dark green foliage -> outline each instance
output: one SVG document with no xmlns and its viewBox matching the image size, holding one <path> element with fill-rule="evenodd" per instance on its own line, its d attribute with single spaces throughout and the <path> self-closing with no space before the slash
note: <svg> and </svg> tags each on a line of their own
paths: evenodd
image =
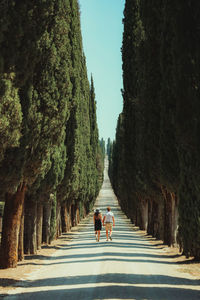
<svg viewBox="0 0 200 300">
<path fill-rule="evenodd" d="M 179 232 L 180 242 L 186 255 L 200 258 L 200 172 L 200 158 L 199 154 L 200 146 L 200 141 L 199 137 L 200 131 L 200 94 L 199 90 L 200 68 L 200 43 L 199 45 L 200 35 L 199 29 L 200 23 L 200 3 L 195 1 L 187 1 L 183 2 L 179 0 L 176 3 L 176 18 L 174 22 L 177 29 L 175 35 L 175 50 L 174 55 L 176 62 L 176 66 L 174 69 L 174 74 L 176 85 L 177 100 L 176 105 L 176 134 L 178 145 L 178 150 L 180 165 L 180 178 L 179 195 L 180 203 L 179 207 L 180 217 L 180 227 Z"/>
<path fill-rule="evenodd" d="M 14 72 L 9 74 L 5 74 L 1 76 L 0 83 L 0 162 L 4 156 L 4 152 L 7 148 L 14 147 L 18 146 L 21 135 L 22 114 L 20 100 L 18 94 L 18 90 L 14 85 L 13 87 L 13 82 L 15 78 Z"/>
<path fill-rule="evenodd" d="M 108 156 L 109 159 L 111 152 L 111 143 L 112 143 L 110 138 L 108 138 L 107 143 L 106 149 L 106 153 Z"/>
<path fill-rule="evenodd" d="M 73 86 L 72 93 L 70 115 L 66 125 L 66 137 L 65 141 L 67 158 L 65 172 L 62 182 L 58 188 L 58 193 L 60 201 L 67 201 L 68 204 L 75 204 L 79 206 L 79 210 L 83 211 L 84 205 L 88 213 L 90 207 L 94 202 L 98 193 L 102 180 L 102 171 L 99 161 L 101 161 L 98 143 L 98 132 L 96 120 L 96 106 L 93 79 L 91 77 L 91 85 L 89 85 L 84 54 L 83 54 L 81 33 L 80 28 L 80 21 L 79 10 L 77 1 L 70 1 L 71 11 L 70 35 L 71 55 L 71 59 L 70 78 Z"/>
<path fill-rule="evenodd" d="M 67 43 L 63 49 L 63 57 L 59 60 L 64 64 L 62 68 L 66 67 L 67 75 L 70 79 L 69 84 L 66 80 L 63 87 L 67 88 L 70 96 L 69 115 L 69 119 L 63 123 L 65 132 L 60 131 L 54 138 L 60 137 L 60 146 L 54 147 L 47 165 L 49 169 L 44 178 L 40 176 L 33 186 L 35 195 L 39 195 L 40 201 L 49 201 L 49 194 L 57 195 L 57 201 L 67 201 L 69 206 L 74 203 L 78 203 L 82 216 L 84 211 L 83 206 L 90 207 L 89 203 L 93 203 L 98 193 L 101 183 L 103 170 L 98 168 L 97 162 L 99 153 L 98 148 L 98 132 L 96 120 L 96 107 L 93 80 L 91 80 L 91 88 L 89 85 L 86 69 L 85 59 L 82 48 L 82 41 L 80 27 L 80 21 L 79 10 L 77 1 L 70 1 L 67 7 L 68 11 L 67 28 L 69 32 Z M 51 218 L 51 223 L 56 221 Z M 63 127 L 57 126 L 58 130 Z M 60 79 L 60 84 L 63 82 Z M 63 19 L 61 25 L 63 26 Z"/>
<path fill-rule="evenodd" d="M 10 74 L 10 69 L 15 74 L 13 82 L 13 85 L 18 92 L 17 96 L 20 102 L 23 115 L 22 126 L 22 136 L 20 142 L 19 147 L 6 151 L 1 170 L 2 182 L 4 182 L 4 190 L 14 190 L 22 179 L 30 185 L 36 180 L 39 175 L 43 176 L 51 166 L 49 158 L 55 147 L 63 141 L 65 136 L 65 127 L 66 121 L 69 115 L 68 105 L 71 92 L 71 84 L 69 76 L 69 71 L 68 54 L 70 42 L 67 34 L 69 31 L 69 7 L 65 1 L 51 1 L 48 3 L 40 1 L 36 7 L 30 0 L 25 3 L 17 2 L 13 6 L 9 4 L 9 23 L 8 27 L 1 31 L 6 34 L 6 44 L 4 39 L 2 40 L 4 60 L 4 73 Z M 4 172 L 6 167 L 9 171 L 5 179 Z M 7 91 L 5 89 L 4 98 Z"/>
<path fill-rule="evenodd" d="M 124 103 L 123 112 L 119 117 L 116 135 L 116 140 L 113 144 L 109 170 L 113 186 L 120 200 L 122 207 L 135 223 L 140 223 L 142 203 L 149 202 L 149 227 L 152 233 L 156 235 L 154 223 L 160 223 L 160 237 L 169 243 L 170 238 L 169 227 L 174 220 L 170 221 L 170 214 L 174 201 L 179 202 L 179 243 L 186 255 L 200 258 L 200 203 L 199 192 L 200 180 L 199 171 L 200 167 L 199 150 L 200 146 L 199 131 L 200 125 L 199 84 L 200 70 L 199 56 L 200 50 L 199 46 L 200 34 L 199 30 L 200 4 L 195 1 L 164 1 L 126 0 L 124 15 L 124 29 L 122 53 L 123 63 L 123 76 L 124 88 L 123 93 Z"/>
<path fill-rule="evenodd" d="M 46 239 L 53 240 L 56 230 L 56 210 L 60 203 L 66 201 L 68 206 L 72 204 L 79 208 L 81 216 L 90 210 L 98 194 L 103 178 L 103 162 L 105 151 L 103 153 L 99 145 L 96 115 L 96 105 L 93 78 L 90 85 L 87 76 L 86 63 L 82 45 L 79 5 L 77 0 L 52 0 L 48 1 L 38 0 L 37 5 L 32 1 L 6 1 L 5 6 L 1 3 L 0 38 L 0 158 L 0 193 L 2 199 L 6 192 L 14 193 L 21 182 L 27 183 L 27 199 L 44 204 L 51 208 L 50 237 L 46 235 Z M 48 208 L 48 223 L 50 213 Z"/>
<path fill-rule="evenodd" d="M 100 188 L 103 182 L 104 174 L 104 168 L 105 152 L 105 142 L 102 137 L 102 139 L 98 141 L 98 145 L 97 160 L 96 165 L 97 163 L 98 177 L 99 186 Z"/>
<path fill-rule="evenodd" d="M 105 157 L 105 142 L 103 138 L 99 141 L 99 144 L 101 148 L 101 152 L 103 153 L 103 157 Z"/>
</svg>

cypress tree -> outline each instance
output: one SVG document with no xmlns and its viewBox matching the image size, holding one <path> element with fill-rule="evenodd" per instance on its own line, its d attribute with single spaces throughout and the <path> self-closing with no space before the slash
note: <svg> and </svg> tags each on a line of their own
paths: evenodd
<svg viewBox="0 0 200 300">
<path fill-rule="evenodd" d="M 108 137 L 107 143 L 106 152 L 109 158 L 110 154 L 111 140 L 110 137 L 109 139 Z"/>
<path fill-rule="evenodd" d="M 177 228 L 179 224 L 178 241 L 184 253 L 188 256 L 200 257 L 199 220 L 200 207 L 199 202 L 199 154 L 199 139 L 198 135 L 199 125 L 199 94 L 198 90 L 199 70 L 199 19 L 200 5 L 193 1 L 178 1 L 171 3 L 167 1 L 158 1 L 155 6 L 154 1 L 137 0 L 133 1 L 127 0 L 124 12 L 124 30 L 122 51 L 124 88 L 123 93 L 124 104 L 123 111 L 119 118 L 116 135 L 116 140 L 113 145 L 110 163 L 112 182 L 122 207 L 135 223 L 148 230 L 148 232 L 162 239 L 169 245 L 176 243 Z M 179 205 L 179 223 L 177 209 Z"/>
<path fill-rule="evenodd" d="M 122 52 L 123 68 L 123 78 L 124 90 L 122 91 L 124 100 L 123 115 L 121 116 L 121 120 L 118 126 L 120 132 L 115 134 L 120 136 L 120 146 L 118 146 L 117 137 L 115 148 L 119 150 L 117 156 L 113 154 L 113 161 L 114 157 L 118 157 L 122 160 L 118 164 L 118 174 L 121 174 L 119 178 L 121 184 L 116 186 L 120 186 L 120 195 L 119 195 L 121 203 L 124 201 L 122 207 L 129 215 L 133 214 L 136 218 L 136 200 L 138 195 L 137 193 L 138 189 L 142 192 L 144 188 L 143 179 L 142 177 L 144 173 L 142 173 L 144 154 L 144 145 L 140 144 L 140 140 L 143 144 L 144 128 L 143 116 L 139 107 L 139 100 L 140 90 L 142 83 L 142 73 L 143 69 L 141 65 L 141 56 L 139 51 L 143 46 L 145 36 L 143 26 L 141 19 L 140 0 L 134 1 L 126 1 L 124 13 L 124 27 Z M 140 147 L 140 151 L 136 151 L 138 146 Z M 139 127 L 139 122 L 141 123 Z"/>
<path fill-rule="evenodd" d="M 59 209 L 58 201 L 57 196 L 57 189 L 62 180 L 64 176 L 64 172 L 66 163 L 66 150 L 64 144 L 56 148 L 53 153 L 49 162 L 51 166 L 49 170 L 44 177 L 39 176 L 28 192 L 25 199 L 25 237 L 24 246 L 26 254 L 36 254 L 37 249 L 41 247 L 42 242 L 49 244 L 53 240 L 56 235 L 57 230 L 56 217 L 57 209 Z M 39 213 L 38 209 L 42 209 L 43 213 Z"/>
<path fill-rule="evenodd" d="M 91 162 L 91 173 L 90 178 L 92 186 L 92 193 L 91 191 L 92 203 L 93 203 L 97 196 L 102 183 L 102 177 L 103 167 L 102 169 L 100 162 L 101 158 L 101 153 L 99 147 L 98 129 L 97 125 L 96 114 L 96 108 L 95 93 L 94 86 L 93 77 L 91 77 L 90 92 L 90 104 L 89 108 L 90 124 L 90 142 Z"/>
<path fill-rule="evenodd" d="M 68 117 L 68 109 L 67 105 L 71 90 L 66 51 L 68 51 L 69 42 L 67 33 L 69 29 L 69 9 L 68 4 L 64 1 L 52 1 L 48 3 L 41 1 L 37 7 L 30 1 L 23 3 L 15 3 L 13 7 L 11 4 L 7 12 L 10 19 L 10 27 L 7 28 L 8 36 L 6 46 L 9 50 L 5 55 L 5 61 L 4 66 L 8 71 L 13 68 L 16 74 L 16 79 L 15 83 L 19 90 L 19 96 L 23 114 L 23 132 L 19 147 L 6 151 L 4 160 L 1 165 L 0 173 L 2 185 L 2 193 L 9 193 L 6 198 L 1 251 L 2 249 L 2 263 L 4 267 L 16 266 L 17 258 L 17 237 L 21 216 L 25 186 L 31 186 L 40 175 L 45 174 L 50 166 L 48 164 L 49 158 L 55 146 L 59 145 L 64 138 L 66 121 Z M 11 224 L 6 224 L 7 220 L 14 220 L 11 216 L 13 209 L 8 204 L 16 199 L 16 219 Z M 15 53 L 9 53 L 13 48 L 13 43 L 16 44 Z M 4 172 L 6 167 L 8 170 L 8 175 L 5 179 Z M 12 240 L 7 240 L 12 231 Z"/>
<path fill-rule="evenodd" d="M 70 3 L 72 16 L 70 25 L 71 31 L 70 38 L 72 59 L 71 80 L 73 85 L 71 102 L 72 106 L 69 120 L 66 126 L 66 133 L 67 157 L 69 157 L 67 162 L 64 183 L 66 187 L 64 194 L 65 199 L 68 199 L 78 210 L 78 204 L 82 198 L 84 198 L 86 179 L 85 175 L 87 158 L 86 157 L 86 146 L 88 146 L 90 137 L 89 134 L 89 83 L 87 79 L 85 60 L 82 47 L 82 41 L 80 27 L 80 16 L 78 2 L 72 0 Z"/>
<path fill-rule="evenodd" d="M 178 192 L 180 204 L 179 205 L 179 242 L 186 256 L 193 256 L 198 259 L 200 258 L 200 204 L 199 189 L 200 179 L 199 172 L 200 166 L 199 151 L 200 147 L 199 132 L 199 126 L 200 122 L 199 113 L 200 109 L 199 98 L 199 82 L 200 72 L 199 63 L 200 59 L 199 44 L 200 33 L 199 32 L 200 18 L 200 3 L 195 1 L 176 1 L 175 22 L 176 27 L 174 47 L 175 67 L 174 67 L 176 95 L 176 136 L 178 144 L 178 155 L 180 163 L 180 184 Z"/>
<path fill-rule="evenodd" d="M 160 45 L 160 63 L 161 73 L 160 104 L 160 163 L 161 165 L 160 180 L 164 203 L 165 214 L 164 223 L 164 233 L 163 240 L 169 245 L 173 245 L 177 243 L 178 212 L 178 203 L 177 192 L 180 181 L 180 172 L 178 155 L 177 150 L 177 143 L 174 124 L 175 124 L 176 106 L 176 87 L 174 74 L 175 62 L 173 51 L 174 51 L 174 30 L 176 26 L 174 22 L 174 17 L 176 12 L 175 3 L 169 4 L 167 1 L 161 10 L 162 18 L 162 22 L 159 24 L 161 32 Z"/>
<path fill-rule="evenodd" d="M 61 202 L 67 204 L 71 215 L 71 224 L 75 225 L 79 221 L 79 217 L 89 211 L 99 190 L 102 178 L 102 158 L 98 140 L 98 133 L 96 121 L 96 108 L 93 81 L 90 86 L 88 81 L 85 58 L 83 53 L 80 26 L 80 14 L 77 0 L 61 1 L 53 0 L 49 2 L 39 1 L 37 7 L 30 1 L 24 2 L 9 3 L 3 12 L 2 25 L 0 35 L 1 60 L 0 58 L 1 75 L 0 90 L 4 105 L 16 112 L 15 118 L 10 119 L 10 114 L 6 115 L 1 106 L 0 111 L 4 117 L 3 129 L 10 138 L 5 138 L 0 149 L 1 156 L 0 172 L 1 184 L 0 191 L 2 196 L 6 195 L 1 251 L 1 267 L 15 267 L 18 259 L 18 236 L 23 213 L 23 205 L 26 190 L 25 220 L 26 224 L 25 239 L 25 252 L 34 253 L 41 244 L 41 231 L 43 226 L 43 241 L 49 242 L 55 235 L 59 206 Z M 4 172 L 6 168 L 8 172 L 6 177 Z M 16 124 L 15 131 L 12 124 Z M 13 101 L 9 100 L 12 94 Z M 38 194 L 40 199 L 35 200 Z M 20 244 L 20 249 L 24 248 Z"/>
<path fill-rule="evenodd" d="M 100 139 L 99 144 L 101 148 L 101 153 L 102 151 L 104 158 L 105 156 L 105 142 L 103 138 L 101 138 L 101 141 Z"/>
<path fill-rule="evenodd" d="M 67 159 L 65 173 L 63 180 L 59 187 L 59 198 L 63 205 L 63 212 L 70 215 L 72 225 L 76 225 L 79 220 L 79 216 L 83 216 L 88 212 L 96 197 L 99 187 L 97 189 L 97 158 L 98 136 L 96 121 L 96 109 L 93 79 L 91 79 L 91 87 L 89 84 L 87 74 L 85 58 L 82 47 L 82 40 L 80 28 L 80 15 L 78 3 L 76 0 L 70 0 L 72 15 L 70 26 L 71 30 L 70 39 L 72 63 L 70 71 L 70 77 L 73 85 L 72 92 L 70 116 L 66 126 L 66 138 L 65 143 L 67 151 Z M 63 215 L 63 227 L 66 228 L 65 219 L 66 219 Z"/>
</svg>

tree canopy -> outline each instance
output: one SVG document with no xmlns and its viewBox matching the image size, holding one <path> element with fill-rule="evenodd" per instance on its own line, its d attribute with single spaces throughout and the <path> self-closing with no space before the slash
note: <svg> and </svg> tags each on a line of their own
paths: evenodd
<svg viewBox="0 0 200 300">
<path fill-rule="evenodd" d="M 113 144 L 113 150 L 110 168 L 110 174 L 113 186 L 120 200 L 122 207 L 134 222 L 155 236 L 161 238 L 169 245 L 177 243 L 187 256 L 200 257 L 200 231 L 199 164 L 199 112 L 200 108 L 199 101 L 199 40 L 200 36 L 199 29 L 200 4 L 195 1 L 176 1 L 172 3 L 165 1 L 126 0 L 124 15 L 124 28 L 122 52 L 123 66 L 123 96 L 124 102 L 123 111 L 119 117 L 116 135 L 116 139 Z"/>
</svg>

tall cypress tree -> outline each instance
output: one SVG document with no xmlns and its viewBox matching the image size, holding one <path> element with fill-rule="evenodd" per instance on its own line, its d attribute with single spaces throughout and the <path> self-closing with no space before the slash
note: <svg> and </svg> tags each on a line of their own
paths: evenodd
<svg viewBox="0 0 200 300">
<path fill-rule="evenodd" d="M 199 132 L 199 128 L 200 121 L 199 114 L 200 110 L 199 97 L 199 87 L 200 69 L 199 65 L 200 59 L 199 43 L 200 35 L 199 31 L 200 19 L 200 3 L 195 1 L 176 1 L 175 22 L 176 27 L 174 48 L 175 66 L 174 70 L 176 89 L 176 134 L 178 145 L 178 153 L 180 164 L 180 186 L 178 192 L 180 204 L 179 205 L 179 225 L 179 240 L 182 248 L 187 256 L 195 256 L 198 260 L 200 257 L 200 198 L 199 193 L 200 179 L 199 172 L 200 166 L 199 151 L 200 147 Z"/>
<path fill-rule="evenodd" d="M 123 115 L 123 121 L 118 123 L 117 132 L 112 155 L 113 185 L 120 198 L 122 205 L 125 210 L 137 224 L 146 229 L 152 234 L 161 238 L 170 245 L 176 243 L 177 227 L 179 226 L 178 241 L 187 257 L 191 255 L 199 258 L 200 254 L 199 225 L 199 177 L 198 173 L 199 167 L 199 139 L 198 135 L 199 125 L 199 91 L 198 87 L 199 73 L 199 19 L 200 5 L 193 1 L 177 1 L 172 4 L 167 1 L 158 1 L 155 6 L 154 1 L 137 0 L 133 1 L 127 0 L 124 12 L 124 29 L 122 55 L 123 61 L 123 75 L 124 85 L 123 96 L 124 100 Z M 134 200 L 126 194 L 126 190 L 131 190 Z M 131 206 L 135 201 L 134 211 L 131 210 Z M 179 224 L 177 208 L 179 204 Z"/>
<path fill-rule="evenodd" d="M 36 240 L 41 240 L 41 221 L 34 226 L 42 212 L 41 207 L 44 203 L 43 225 L 46 221 L 48 225 L 42 227 L 53 237 L 55 233 L 55 226 L 56 206 L 61 202 L 67 202 L 71 208 L 73 225 L 78 222 L 80 214 L 85 214 L 84 210 L 88 211 L 93 203 L 100 187 L 98 177 L 102 170 L 99 163 L 101 154 L 98 144 L 98 133 L 96 121 L 96 109 L 94 89 L 93 83 L 89 85 L 87 74 L 85 58 L 83 53 L 80 26 L 80 14 L 77 0 L 66 1 L 62 0 L 58 1 L 53 0 L 48 2 L 40 0 L 37 6 L 30 1 L 24 2 L 8 3 L 3 12 L 2 25 L 0 35 L 1 56 L 0 61 L 0 92 L 3 100 L 0 112 L 4 117 L 4 123 L 1 128 L 7 135 L 0 148 L 1 157 L 0 172 L 1 184 L 0 189 L 1 195 L 6 197 L 1 248 L 1 267 L 16 267 L 18 256 L 18 237 L 23 209 L 24 196 L 27 190 L 25 212 L 28 216 L 32 212 L 31 218 L 27 219 L 29 221 L 25 235 L 25 251 L 34 253 L 36 246 Z M 10 114 L 5 115 L 5 104 L 9 111 L 17 112 L 11 121 Z M 8 169 L 5 177 L 4 169 Z M 16 125 L 14 132 L 12 124 Z M 36 202 L 36 192 L 39 197 Z M 49 209 L 46 209 L 50 202 Z"/>
<path fill-rule="evenodd" d="M 41 1 L 37 7 L 31 1 L 24 3 L 15 3 L 14 7 L 10 4 L 10 8 L 7 12 L 10 19 L 10 27 L 7 28 L 8 36 L 6 46 L 9 50 L 5 55 L 5 62 L 4 66 L 8 71 L 13 68 L 16 74 L 16 79 L 15 83 L 19 90 L 18 96 L 19 96 L 23 114 L 23 129 L 19 147 L 5 152 L 5 160 L 2 162 L 0 175 L 2 184 L 2 193 L 7 193 L 5 208 L 2 241 L 2 262 L 4 267 L 16 266 L 17 258 L 17 236 L 19 229 L 20 217 L 22 210 L 25 186 L 31 186 L 39 175 L 43 174 L 48 171 L 48 164 L 49 158 L 55 146 L 59 145 L 64 138 L 65 130 L 65 124 L 68 117 L 68 109 L 67 105 L 71 90 L 67 59 L 66 51 L 68 51 L 69 42 L 67 33 L 69 29 L 69 14 L 65 14 L 69 9 L 68 4 L 64 1 L 52 1 L 48 3 Z M 13 48 L 13 43 L 16 43 L 15 53 L 9 53 Z M 6 167 L 8 170 L 8 175 L 5 179 L 4 172 Z M 15 216 L 11 217 L 13 211 L 17 212 Z M 7 224 L 8 220 L 11 220 L 12 224 Z M 15 202 L 16 207 L 12 206 Z"/>
<path fill-rule="evenodd" d="M 103 170 L 98 168 L 99 160 L 99 147 L 98 134 L 98 130 L 96 116 L 96 105 L 95 94 L 93 78 L 91 75 L 90 94 L 89 110 L 90 122 L 90 147 L 91 159 L 90 157 L 91 163 L 91 169 L 90 182 L 91 180 L 90 186 L 92 187 L 90 196 L 92 200 L 92 204 L 96 198 L 98 192 L 102 182 L 98 179 L 102 177 L 102 172 Z"/>
<path fill-rule="evenodd" d="M 77 223 L 78 219 L 78 214 L 84 215 L 90 208 L 94 201 L 96 194 L 98 193 L 96 185 L 97 171 L 96 161 L 98 140 L 98 133 L 96 125 L 96 110 L 93 80 L 91 82 L 91 86 L 89 85 L 86 66 L 85 57 L 83 53 L 81 32 L 80 27 L 80 14 L 77 0 L 70 0 L 72 18 L 70 25 L 71 31 L 70 38 L 72 63 L 70 71 L 70 77 L 73 85 L 71 103 L 70 116 L 66 126 L 66 138 L 65 142 L 67 151 L 67 160 L 64 178 L 59 188 L 59 196 L 62 202 L 68 207 L 69 213 L 71 213 L 72 225 Z"/>
</svg>

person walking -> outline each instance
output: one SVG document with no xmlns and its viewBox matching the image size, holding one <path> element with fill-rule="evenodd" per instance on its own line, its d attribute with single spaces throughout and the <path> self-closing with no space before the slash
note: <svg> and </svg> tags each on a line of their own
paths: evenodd
<svg viewBox="0 0 200 300">
<path fill-rule="evenodd" d="M 115 226 L 115 219 L 110 207 L 107 207 L 107 211 L 103 218 L 103 226 L 105 226 L 106 232 L 106 239 L 108 242 L 108 236 L 111 241 L 112 239 L 112 226 Z M 109 237 L 108 235 L 109 232 Z"/>
<path fill-rule="evenodd" d="M 99 243 L 100 239 L 100 235 L 102 227 L 102 217 L 101 212 L 99 208 L 97 208 L 94 213 L 93 219 L 94 225 L 94 229 L 95 231 L 96 241 L 98 241 Z"/>
</svg>

